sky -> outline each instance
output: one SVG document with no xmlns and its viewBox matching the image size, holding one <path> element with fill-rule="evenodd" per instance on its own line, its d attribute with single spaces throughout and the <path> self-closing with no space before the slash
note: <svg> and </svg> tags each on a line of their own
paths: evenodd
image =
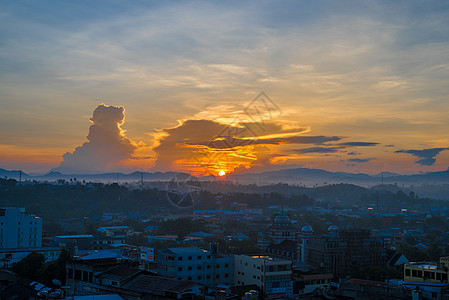
<svg viewBox="0 0 449 300">
<path fill-rule="evenodd" d="M 444 1 L 63 1 L 3 1 L 0 6 L 0 168 L 42 174 L 51 170 L 73 173 L 123 171 L 185 171 L 194 174 L 216 174 L 220 171 L 242 173 L 302 167 L 359 173 L 394 172 L 404 174 L 445 170 L 449 168 L 449 3 Z"/>
</svg>

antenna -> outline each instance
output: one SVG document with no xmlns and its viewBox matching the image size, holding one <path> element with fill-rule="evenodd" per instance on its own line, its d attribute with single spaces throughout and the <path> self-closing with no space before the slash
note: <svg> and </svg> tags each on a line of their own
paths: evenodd
<svg viewBox="0 0 449 300">
<path fill-rule="evenodd" d="M 143 184 L 143 172 L 141 172 L 141 179 L 140 182 L 142 186 Z"/>
<path fill-rule="evenodd" d="M 21 183 L 22 172 L 23 171 L 19 170 L 19 183 Z"/>
</svg>

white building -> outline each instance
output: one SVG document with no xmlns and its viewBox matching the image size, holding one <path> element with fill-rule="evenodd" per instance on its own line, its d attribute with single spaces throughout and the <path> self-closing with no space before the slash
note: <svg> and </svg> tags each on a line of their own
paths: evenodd
<svg viewBox="0 0 449 300">
<path fill-rule="evenodd" d="M 23 208 L 4 207 L 0 209 L 0 249 L 42 247 L 42 219 L 33 215 L 25 215 L 25 209 Z"/>
<path fill-rule="evenodd" d="M 279 259 L 268 256 L 258 256 L 236 255 L 234 257 L 234 285 L 238 286 L 256 284 L 263 292 L 266 299 L 293 295 L 292 266 L 292 260 Z"/>
<path fill-rule="evenodd" d="M 228 255 L 222 255 L 218 254 L 218 248 L 213 244 L 210 251 L 194 247 L 176 248 L 168 248 L 158 251 L 157 255 L 158 259 L 158 266 L 160 273 L 166 277 L 179 280 L 187 280 L 197 282 L 202 284 L 214 286 L 218 284 L 232 284 L 234 271 L 233 266 L 234 260 L 232 256 Z"/>
</svg>

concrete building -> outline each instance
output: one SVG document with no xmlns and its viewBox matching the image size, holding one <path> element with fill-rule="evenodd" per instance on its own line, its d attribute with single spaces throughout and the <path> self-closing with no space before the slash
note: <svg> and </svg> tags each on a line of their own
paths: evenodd
<svg viewBox="0 0 449 300">
<path fill-rule="evenodd" d="M 61 252 L 61 249 L 54 247 L 34 247 L 30 248 L 0 249 L 0 269 L 7 269 L 11 267 L 13 263 L 18 262 L 33 252 L 43 254 L 45 258 L 45 262 L 53 261 L 58 259 Z"/>
<path fill-rule="evenodd" d="M 258 256 L 236 255 L 234 257 L 234 285 L 239 286 L 256 284 L 263 292 L 266 299 L 284 296 L 293 296 L 292 267 L 292 260 L 280 259 L 267 256 Z"/>
<path fill-rule="evenodd" d="M 0 208 L 0 249 L 19 248 L 42 247 L 42 219 L 33 215 L 25 215 L 25 208 L 2 207 L 4 208 Z"/>
<path fill-rule="evenodd" d="M 187 280 L 196 282 L 207 285 L 214 286 L 218 284 L 232 284 L 234 281 L 234 260 L 232 256 L 228 255 L 220 255 L 217 250 L 216 245 L 211 245 L 211 251 L 204 250 L 196 247 L 174 248 L 169 248 L 158 251 L 157 256 L 158 267 L 160 274 L 168 278 L 180 280 Z"/>
<path fill-rule="evenodd" d="M 55 247 L 64 248 L 72 254 L 77 255 L 86 250 L 98 250 L 111 248 L 111 245 L 125 244 L 125 239 L 122 237 L 95 237 L 92 235 L 89 234 L 85 235 L 69 235 L 53 236 L 53 246 Z"/>
<path fill-rule="evenodd" d="M 295 234 L 298 230 L 296 226 L 293 225 L 290 219 L 286 214 L 280 213 L 275 217 L 272 225 L 270 228 L 270 234 L 269 239 L 276 245 L 280 243 L 285 240 L 289 240 L 294 241 L 296 240 Z"/>
<path fill-rule="evenodd" d="M 369 229 L 358 229 L 354 228 L 340 229 L 330 228 L 329 233 L 321 236 L 311 236 L 309 245 L 306 251 L 307 263 L 318 267 L 322 267 L 326 273 L 333 273 L 336 278 L 343 278 L 355 272 L 359 271 L 366 266 L 384 266 L 386 262 L 385 250 L 383 246 L 383 241 L 377 238 L 371 237 Z"/>
<path fill-rule="evenodd" d="M 441 257 L 439 263 L 425 262 L 415 262 L 409 263 L 404 265 L 404 281 L 416 282 L 439 283 L 447 283 L 449 274 L 449 257 Z"/>
</svg>

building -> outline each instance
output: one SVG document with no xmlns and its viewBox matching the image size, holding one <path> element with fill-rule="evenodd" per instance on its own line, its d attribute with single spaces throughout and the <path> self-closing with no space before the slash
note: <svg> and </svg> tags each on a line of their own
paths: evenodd
<svg viewBox="0 0 449 300">
<path fill-rule="evenodd" d="M 325 272 L 333 273 L 336 278 L 343 278 L 355 272 L 360 271 L 363 267 L 370 266 L 384 266 L 386 262 L 386 257 L 382 239 L 372 238 L 368 229 L 357 229 L 353 228 L 341 229 L 329 228 L 328 234 L 320 236 L 311 236 L 309 246 L 305 249 L 307 258 L 306 262 L 312 265 L 323 268 Z"/>
<path fill-rule="evenodd" d="M 48 262 L 56 260 L 60 257 L 61 249 L 54 247 L 34 247 L 30 248 L 26 248 L 4 249 L 0 249 L 0 269 L 6 269 L 11 268 L 12 264 L 20 261 L 33 252 L 43 254 L 45 258 L 45 262 Z"/>
<path fill-rule="evenodd" d="M 101 256 L 89 257 L 81 257 L 72 261 L 67 263 L 67 283 L 70 288 L 67 290 L 68 296 L 96 295 L 97 294 L 116 294 L 126 299 L 134 300 L 145 299 L 183 299 L 186 297 L 191 298 L 202 295 L 206 292 L 207 288 L 200 284 L 194 282 L 174 280 L 157 276 L 153 273 L 137 268 L 131 264 L 127 263 L 120 263 L 116 258 L 106 255 Z"/>
<path fill-rule="evenodd" d="M 96 230 L 103 233 L 107 236 L 112 237 L 120 237 L 125 238 L 132 235 L 133 233 L 133 229 L 127 226 L 113 226 L 109 227 L 100 227 Z"/>
<path fill-rule="evenodd" d="M 25 215 L 25 208 L 2 207 L 4 208 L 0 208 L 0 249 L 19 248 L 42 247 L 42 219 L 33 215 Z"/>
<path fill-rule="evenodd" d="M 270 228 L 270 235 L 269 237 L 272 243 L 276 245 L 280 243 L 285 240 L 289 240 L 294 241 L 296 240 L 295 234 L 298 230 L 292 223 L 290 219 L 286 214 L 280 213 L 275 217 L 272 225 Z"/>
<path fill-rule="evenodd" d="M 207 285 L 214 286 L 218 284 L 232 284 L 234 281 L 234 260 L 232 256 L 228 255 L 225 256 L 218 254 L 218 250 L 216 245 L 212 244 L 210 252 L 196 247 L 174 248 L 169 248 L 158 251 L 157 256 L 158 267 L 160 274 L 168 278 L 180 280 L 187 280 L 196 282 Z"/>
<path fill-rule="evenodd" d="M 92 235 L 89 234 L 85 235 L 69 235 L 53 236 L 53 246 L 55 247 L 64 248 L 72 254 L 76 255 L 85 250 L 98 250 L 111 248 L 112 245 L 125 244 L 125 239 L 122 237 L 96 237 Z"/>
<path fill-rule="evenodd" d="M 409 263 L 404 265 L 404 281 L 416 282 L 439 283 L 447 283 L 449 274 L 449 257 L 441 257 L 439 263 L 425 262 L 415 262 Z"/>
<path fill-rule="evenodd" d="M 310 239 L 312 238 L 314 232 L 313 231 L 312 227 L 310 225 L 306 225 L 304 226 L 303 226 L 300 233 L 299 233 L 296 238 L 297 248 L 296 260 L 297 259 L 303 263 L 308 261 L 308 250 L 307 252 L 310 243 Z"/>
<path fill-rule="evenodd" d="M 274 298 L 284 296 L 293 296 L 292 267 L 292 260 L 280 259 L 268 256 L 258 256 L 236 255 L 234 257 L 234 285 L 241 286 L 255 284 L 263 291 L 265 298 Z"/>
</svg>

